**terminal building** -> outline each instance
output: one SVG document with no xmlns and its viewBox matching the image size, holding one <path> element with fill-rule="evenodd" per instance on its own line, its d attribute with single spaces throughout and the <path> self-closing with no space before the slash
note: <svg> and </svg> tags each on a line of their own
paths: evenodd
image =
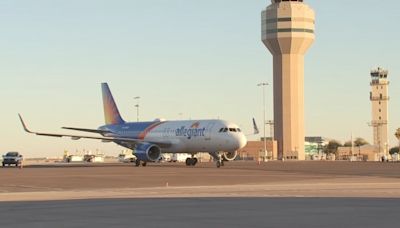
<svg viewBox="0 0 400 228">
<path fill-rule="evenodd" d="M 258 141 L 249 141 L 245 147 L 238 151 L 239 159 L 244 160 L 254 160 L 258 161 L 273 160 L 298 160 L 295 154 L 285 153 L 286 156 L 281 158 L 278 156 L 277 141 L 273 141 L 270 137 L 266 139 L 267 153 L 264 153 L 264 139 L 262 138 Z M 305 160 L 317 160 L 326 159 L 323 153 L 323 147 L 328 144 L 328 140 L 322 137 L 305 137 L 304 145 L 305 149 Z"/>
</svg>

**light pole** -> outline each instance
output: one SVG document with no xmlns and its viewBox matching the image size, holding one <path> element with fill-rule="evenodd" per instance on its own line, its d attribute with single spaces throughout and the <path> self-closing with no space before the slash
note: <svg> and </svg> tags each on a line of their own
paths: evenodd
<svg viewBox="0 0 400 228">
<path fill-rule="evenodd" d="M 266 124 L 270 126 L 270 135 L 272 143 L 272 148 L 275 146 L 274 145 L 274 124 L 273 120 L 268 120 Z M 274 160 L 274 153 L 273 149 L 272 150 L 271 153 L 271 160 Z"/>
<path fill-rule="evenodd" d="M 265 87 L 270 84 L 263 82 L 258 84 L 257 85 L 257 86 L 262 87 L 263 95 L 263 136 L 264 152 L 265 160 L 267 163 L 268 159 L 267 149 L 266 142 L 266 109 L 265 92 Z"/>
<path fill-rule="evenodd" d="M 139 109 L 140 105 L 139 107 L 139 101 L 140 97 L 138 96 L 133 98 L 137 101 L 137 102 L 135 106 L 137 110 L 137 122 L 139 122 Z"/>
</svg>

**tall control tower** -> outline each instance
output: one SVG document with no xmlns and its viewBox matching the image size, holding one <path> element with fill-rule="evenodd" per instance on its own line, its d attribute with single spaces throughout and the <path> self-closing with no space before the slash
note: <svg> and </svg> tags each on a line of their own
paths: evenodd
<svg viewBox="0 0 400 228">
<path fill-rule="evenodd" d="M 278 158 L 305 160 L 304 144 L 305 140 L 304 133 L 304 55 L 313 42 L 315 38 L 314 30 L 315 26 L 315 14 L 313 10 L 301 0 L 272 0 L 272 4 L 267 7 L 262 13 L 262 40 L 273 56 L 273 73 L 274 95 L 274 126 L 275 137 L 278 142 Z"/>
<path fill-rule="evenodd" d="M 387 79 L 388 71 L 381 68 L 376 69 L 371 71 L 371 77 L 372 79 L 370 84 L 371 86 L 370 98 L 372 105 L 372 120 L 371 125 L 373 128 L 373 132 L 374 144 L 378 149 L 378 156 L 388 155 L 388 100 L 389 102 L 388 89 L 389 82 Z"/>
</svg>

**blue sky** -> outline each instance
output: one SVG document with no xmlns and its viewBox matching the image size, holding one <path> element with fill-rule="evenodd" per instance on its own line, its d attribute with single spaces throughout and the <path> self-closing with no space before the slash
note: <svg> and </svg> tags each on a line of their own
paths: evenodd
<svg viewBox="0 0 400 228">
<path fill-rule="evenodd" d="M 118 154 L 122 148 L 114 145 L 89 140 L 73 141 L 66 139 L 36 137 L 23 133 L 16 113 L 22 113 L 31 128 L 42 131 L 61 132 L 60 126 L 96 128 L 104 122 L 100 89 L 100 82 L 108 82 L 124 118 L 132 121 L 136 119 L 133 96 L 141 96 L 141 120 L 151 120 L 158 117 L 170 119 L 188 118 L 196 119 L 217 118 L 230 120 L 239 124 L 246 132 L 251 132 L 251 117 L 256 117 L 260 126 L 262 118 L 262 91 L 255 85 L 263 80 L 272 83 L 272 58 L 260 40 L 260 13 L 270 1 L 263 0 L 241 1 L 215 0 L 149 0 L 145 1 L 127 0 L 72 0 L 68 1 L 52 0 L 1 0 L 0 5 L 0 79 L 0 102 L 1 112 L 0 151 L 17 150 L 28 156 L 61 156 L 64 150 L 101 150 L 109 154 Z M 400 19 L 400 3 L 394 0 L 378 1 L 327 1 L 307 0 L 308 4 L 316 11 L 316 40 L 306 57 L 305 75 L 306 135 L 319 135 L 344 141 L 350 138 L 351 132 L 372 142 L 372 130 L 367 125 L 371 118 L 371 111 L 369 99 L 369 69 L 379 66 L 389 69 L 390 89 L 390 119 L 389 132 L 391 145 L 398 144 L 392 133 L 400 126 L 400 94 L 400 68 L 398 63 L 400 50 L 398 23 Z M 267 92 L 268 119 L 272 118 L 272 86 Z"/>
</svg>

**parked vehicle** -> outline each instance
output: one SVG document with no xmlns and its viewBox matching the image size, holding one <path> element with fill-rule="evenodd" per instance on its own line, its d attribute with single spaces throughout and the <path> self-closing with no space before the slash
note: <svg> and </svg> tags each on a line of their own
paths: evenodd
<svg viewBox="0 0 400 228">
<path fill-rule="evenodd" d="M 3 159 L 2 164 L 3 168 L 6 165 L 10 166 L 11 165 L 15 165 L 16 167 L 20 166 L 23 160 L 23 156 L 17 152 L 9 152 L 5 155 L 3 155 Z"/>
<path fill-rule="evenodd" d="M 84 161 L 84 157 L 79 155 L 70 155 L 68 156 L 67 156 L 65 160 L 67 163 L 78 162 L 82 162 Z"/>
<path fill-rule="evenodd" d="M 135 156 L 132 154 L 127 154 L 121 153 L 123 154 L 119 154 L 118 159 L 119 162 L 126 163 L 132 163 L 136 161 L 136 156 Z"/>
</svg>

